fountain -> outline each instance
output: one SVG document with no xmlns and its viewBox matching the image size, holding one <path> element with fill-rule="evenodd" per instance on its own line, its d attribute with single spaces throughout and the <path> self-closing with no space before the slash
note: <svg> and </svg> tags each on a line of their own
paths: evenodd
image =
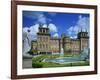
<svg viewBox="0 0 100 80">
<path fill-rule="evenodd" d="M 61 53 L 59 53 L 60 55 L 60 57 L 53 59 L 47 59 L 44 61 L 49 62 L 50 62 L 62 64 L 71 63 L 75 63 L 76 62 L 89 60 L 89 56 L 88 58 L 89 54 L 88 48 L 84 48 L 82 52 L 81 52 L 79 56 L 74 56 L 68 57 L 64 57 L 64 51 L 62 47 L 61 49 Z"/>
<path fill-rule="evenodd" d="M 62 47 L 61 50 L 60 57 L 63 57 L 64 55 L 64 51 Z"/>
<path fill-rule="evenodd" d="M 63 56 L 64 58 L 64 51 L 62 47 L 61 50 L 60 57 L 58 58 L 61 58 L 57 60 L 61 63 L 64 62 Z"/>
</svg>

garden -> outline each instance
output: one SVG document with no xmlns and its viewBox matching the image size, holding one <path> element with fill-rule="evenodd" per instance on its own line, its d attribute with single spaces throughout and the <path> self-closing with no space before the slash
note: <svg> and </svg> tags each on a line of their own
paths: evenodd
<svg viewBox="0 0 100 80">
<path fill-rule="evenodd" d="M 38 55 L 33 57 L 32 60 L 32 67 L 35 68 L 42 68 L 55 67 L 67 67 L 80 66 L 89 66 L 89 61 L 88 60 L 84 60 L 76 62 L 65 63 L 63 64 L 52 62 L 48 62 L 46 61 L 50 59 L 51 60 L 56 59 L 60 57 L 59 54 L 54 55 L 52 54 L 45 54 L 43 55 Z M 69 58 L 69 57 L 74 58 L 78 58 L 81 56 L 78 54 L 64 54 L 63 58 L 64 57 Z"/>
</svg>

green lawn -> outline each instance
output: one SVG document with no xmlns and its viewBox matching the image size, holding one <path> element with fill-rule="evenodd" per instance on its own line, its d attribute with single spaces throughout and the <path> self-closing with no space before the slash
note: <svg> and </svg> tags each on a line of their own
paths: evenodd
<svg viewBox="0 0 100 80">
<path fill-rule="evenodd" d="M 35 68 L 42 68 L 55 67 L 65 67 L 78 66 L 88 66 L 89 65 L 89 61 L 82 61 L 75 63 L 77 62 L 73 63 L 69 63 L 63 64 L 48 62 L 43 62 L 44 59 L 51 59 L 58 58 L 60 56 L 58 55 L 43 55 L 41 56 L 33 57 L 32 60 L 32 67 Z M 69 57 L 76 56 L 80 56 L 78 55 L 64 55 L 64 57 Z"/>
</svg>

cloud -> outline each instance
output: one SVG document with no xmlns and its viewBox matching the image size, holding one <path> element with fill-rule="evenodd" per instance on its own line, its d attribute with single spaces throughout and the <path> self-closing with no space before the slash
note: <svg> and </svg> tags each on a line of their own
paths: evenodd
<svg viewBox="0 0 100 80">
<path fill-rule="evenodd" d="M 75 36 L 71 36 L 70 38 L 75 39 L 78 37 L 74 35 Z"/>
<path fill-rule="evenodd" d="M 48 27 L 47 24 L 45 24 L 41 27 L 47 28 Z"/>
<path fill-rule="evenodd" d="M 47 27 L 51 30 L 49 31 L 54 34 L 58 32 L 57 26 L 56 25 L 52 23 L 52 19 L 48 18 L 45 14 L 44 12 L 32 11 L 23 11 L 23 16 L 33 19 L 35 19 L 36 23 L 35 21 L 35 25 L 27 27 L 24 27 L 23 29 L 23 33 L 26 34 L 26 33 L 30 34 L 31 38 L 31 40 L 33 40 L 37 38 L 37 35 L 36 35 L 38 31 L 39 24 L 40 24 L 44 25 L 41 27 Z M 57 13 L 48 12 L 48 15 L 52 16 L 52 17 L 57 15 L 55 14 Z M 30 33 L 28 33 L 28 30 L 30 30 Z"/>
<path fill-rule="evenodd" d="M 48 12 L 49 15 L 53 17 L 57 15 L 57 13 L 52 12 Z"/>
<path fill-rule="evenodd" d="M 42 14 L 44 13 L 42 12 L 30 11 L 23 11 L 23 16 L 33 19 L 36 19 Z"/>
<path fill-rule="evenodd" d="M 31 39 L 29 40 L 33 40 L 37 38 L 37 35 L 39 24 L 35 24 L 35 25 L 28 27 L 24 27 L 23 30 L 23 40 L 26 36 L 27 33 L 29 35 L 27 36 Z M 29 34 L 28 31 L 28 30 L 30 30 Z"/>
<path fill-rule="evenodd" d="M 49 27 L 51 33 L 52 32 L 57 32 L 58 31 L 56 25 L 51 23 L 50 23 L 48 27 Z"/>
<path fill-rule="evenodd" d="M 33 19 L 37 20 L 36 21 L 36 23 L 40 24 L 38 23 L 43 24 L 49 24 L 47 23 L 52 21 L 52 20 L 48 18 L 46 17 L 48 16 L 45 16 L 44 12 L 32 11 L 23 11 L 23 16 Z M 51 12 L 51 14 L 52 14 L 52 13 Z"/>
<path fill-rule="evenodd" d="M 89 32 L 90 20 L 89 22 L 89 17 L 82 17 L 82 14 L 81 16 L 80 14 L 79 19 L 77 23 L 78 28 L 79 26 L 79 30 L 83 29 L 83 30 L 87 29 Z"/>
<path fill-rule="evenodd" d="M 81 14 L 78 18 L 78 21 L 76 21 L 76 25 L 74 25 L 68 28 L 67 31 L 68 35 L 72 37 L 70 38 L 77 38 L 77 36 L 76 36 L 79 31 L 81 31 L 82 28 L 82 31 L 86 31 L 86 29 L 89 33 L 90 32 L 89 29 L 89 25 L 90 27 L 89 22 L 89 17 L 82 17 L 82 16 Z"/>
<path fill-rule="evenodd" d="M 47 19 L 43 12 L 39 12 L 33 11 L 35 12 L 31 11 L 23 11 L 23 16 L 33 19 L 36 19 L 36 23 L 38 23 L 45 24 L 47 21 Z"/>
<path fill-rule="evenodd" d="M 58 33 L 56 33 L 52 36 L 55 37 L 59 37 Z"/>
<path fill-rule="evenodd" d="M 78 26 L 71 26 L 68 30 L 67 28 L 67 32 L 69 35 L 76 34 L 77 34 L 79 30 Z"/>
<path fill-rule="evenodd" d="M 40 14 L 37 19 L 39 19 L 36 21 L 42 24 L 46 24 L 47 21 L 45 16 L 42 14 Z"/>
<path fill-rule="evenodd" d="M 35 24 L 35 25 L 28 27 L 24 27 L 23 30 L 23 40 L 27 35 L 27 34 L 30 34 L 28 36 L 30 37 L 30 41 L 31 40 L 37 39 L 37 34 L 39 26 L 39 24 Z M 51 33 L 52 31 L 55 35 L 53 36 L 58 36 L 57 32 L 57 28 L 54 24 L 50 23 L 48 26 L 48 27 L 50 30 Z M 41 27 L 47 27 L 47 24 L 45 24 Z M 28 33 L 28 29 L 29 30 L 31 31 Z"/>
</svg>

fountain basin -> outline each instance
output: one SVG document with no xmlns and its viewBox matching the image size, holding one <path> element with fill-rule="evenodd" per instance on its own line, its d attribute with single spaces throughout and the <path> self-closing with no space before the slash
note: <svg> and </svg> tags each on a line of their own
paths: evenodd
<svg viewBox="0 0 100 80">
<path fill-rule="evenodd" d="M 62 64 L 73 63 L 81 62 L 88 61 L 89 61 L 89 53 L 88 49 L 84 48 L 84 49 L 80 54 L 76 56 L 64 57 L 64 53 L 63 48 L 61 48 L 61 52 L 59 57 L 58 58 L 50 59 L 45 59 L 45 62 L 50 62 Z"/>
<path fill-rule="evenodd" d="M 80 57 L 60 57 L 62 58 L 49 59 L 44 60 L 47 62 L 59 63 L 60 64 L 73 63 L 80 62 L 81 60 L 81 62 L 85 60 L 83 59 L 78 58 Z"/>
</svg>

